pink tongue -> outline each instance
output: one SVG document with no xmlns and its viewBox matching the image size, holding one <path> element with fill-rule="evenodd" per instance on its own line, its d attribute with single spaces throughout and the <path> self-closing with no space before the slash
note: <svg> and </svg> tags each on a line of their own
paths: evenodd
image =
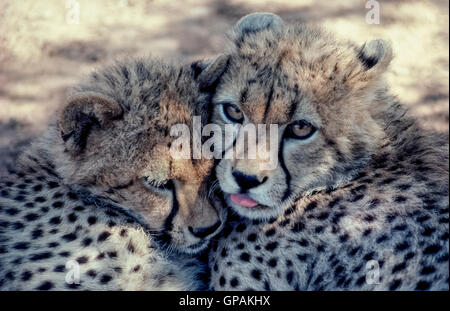
<svg viewBox="0 0 450 311">
<path fill-rule="evenodd" d="M 242 194 L 231 194 L 230 197 L 231 201 L 236 204 L 249 208 L 257 206 L 259 203 L 253 200 L 247 196 Z"/>
</svg>

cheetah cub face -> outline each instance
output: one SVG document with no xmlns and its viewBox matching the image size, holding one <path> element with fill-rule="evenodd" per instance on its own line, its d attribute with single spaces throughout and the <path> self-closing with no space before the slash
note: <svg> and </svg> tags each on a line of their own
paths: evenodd
<svg viewBox="0 0 450 311">
<path fill-rule="evenodd" d="M 60 138 L 53 148 L 58 172 L 69 185 L 86 189 L 123 207 L 141 218 L 162 246 L 188 253 L 198 253 L 207 247 L 208 241 L 221 227 L 223 214 L 208 197 L 209 175 L 213 164 L 211 160 L 172 159 L 170 152 L 171 142 L 176 138 L 169 135 L 172 124 L 184 124 L 191 126 L 193 115 L 201 115 L 205 99 L 198 92 L 198 86 L 189 67 L 176 68 L 149 60 L 138 60 L 120 63 L 93 74 L 73 89 L 67 103 L 60 113 L 57 127 L 53 136 Z"/>
<path fill-rule="evenodd" d="M 239 137 L 242 126 L 252 124 L 256 127 L 261 124 L 266 130 L 266 137 L 257 135 L 255 150 L 260 150 L 259 145 L 264 143 L 263 149 L 272 146 L 269 140 L 275 138 L 277 165 L 269 169 L 262 162 L 267 161 L 268 156 L 222 159 L 216 169 L 217 177 L 229 205 L 243 216 L 255 219 L 265 219 L 277 216 L 298 197 L 318 190 L 337 187 L 352 178 L 376 150 L 383 135 L 383 130 L 377 125 L 372 116 L 377 113 L 377 90 L 383 86 L 381 77 L 392 58 L 391 48 L 383 40 L 375 40 L 361 47 L 348 43 L 336 42 L 331 36 L 320 30 L 300 25 L 285 25 L 279 17 L 273 14 L 255 13 L 242 18 L 231 33 L 231 51 L 206 65 L 199 77 L 203 88 L 214 88 L 215 93 L 212 99 L 212 122 L 221 125 L 224 129 L 227 124 L 239 125 L 235 137 Z M 272 135 L 270 125 L 277 125 L 277 132 Z M 225 149 L 234 147 L 230 143 Z"/>
</svg>

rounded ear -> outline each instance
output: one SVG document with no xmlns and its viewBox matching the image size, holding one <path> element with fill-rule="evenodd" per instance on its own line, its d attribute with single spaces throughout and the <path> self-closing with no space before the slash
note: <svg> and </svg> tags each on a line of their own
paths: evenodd
<svg viewBox="0 0 450 311">
<path fill-rule="evenodd" d="M 245 16 L 240 19 L 235 26 L 234 31 L 238 34 L 239 38 L 248 34 L 258 32 L 267 29 L 273 29 L 278 28 L 283 26 L 283 20 L 279 16 L 272 13 L 260 12 L 255 12 L 257 13 L 252 13 Z"/>
<path fill-rule="evenodd" d="M 367 71 L 374 71 L 378 72 L 386 70 L 391 61 L 393 57 L 392 49 L 389 43 L 385 40 L 377 39 L 364 44 L 362 46 L 359 50 L 357 55 L 360 60 Z"/>
<path fill-rule="evenodd" d="M 95 128 L 102 128 L 111 121 L 121 116 L 123 112 L 120 106 L 113 100 L 102 94 L 91 92 L 84 92 L 71 95 L 68 99 L 67 104 L 59 114 L 58 123 L 58 127 L 61 133 L 62 138 L 68 151 L 74 154 L 82 152 L 86 147 L 88 137 Z"/>
<path fill-rule="evenodd" d="M 191 69 L 193 70 L 195 79 L 198 81 L 199 85 L 201 91 L 214 91 L 215 88 L 220 78 L 227 69 L 230 57 L 229 55 L 221 55 L 216 58 L 212 60 L 198 61 L 191 64 Z"/>
</svg>

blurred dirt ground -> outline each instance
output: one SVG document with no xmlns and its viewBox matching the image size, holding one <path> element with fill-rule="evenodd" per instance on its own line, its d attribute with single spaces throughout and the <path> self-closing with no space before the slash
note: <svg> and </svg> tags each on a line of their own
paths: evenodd
<svg viewBox="0 0 450 311">
<path fill-rule="evenodd" d="M 253 11 L 268 11 L 278 14 L 287 21 L 296 21 L 322 25 L 340 37 L 360 43 L 376 38 L 391 40 L 396 56 L 388 76 L 393 90 L 421 121 L 425 127 L 448 134 L 449 124 L 449 0 L 379 0 L 381 7 L 380 25 L 370 25 L 365 22 L 366 9 L 364 0 L 317 1 L 312 0 L 230 1 L 195 0 L 182 1 L 136 0 L 78 0 L 80 11 L 80 24 L 68 24 L 66 17 L 70 10 L 66 6 L 75 0 L 48 0 L 44 1 L 28 0 L 0 0 L 0 173 L 12 165 L 19 151 L 44 130 L 64 97 L 66 88 L 77 81 L 81 75 L 118 57 L 151 54 L 173 60 L 189 61 L 214 55 L 224 48 L 226 41 L 225 32 L 242 16 Z"/>
</svg>

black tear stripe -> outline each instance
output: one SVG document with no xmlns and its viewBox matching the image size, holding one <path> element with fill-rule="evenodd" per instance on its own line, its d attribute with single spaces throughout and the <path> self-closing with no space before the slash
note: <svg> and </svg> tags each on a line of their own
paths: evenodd
<svg viewBox="0 0 450 311">
<path fill-rule="evenodd" d="M 291 194 L 291 176 L 285 164 L 283 155 L 284 141 L 283 136 L 280 146 L 278 156 L 279 162 L 285 174 L 285 182 L 287 187 L 285 192 L 282 198 L 282 201 L 285 201 Z"/>
<path fill-rule="evenodd" d="M 223 159 L 225 155 L 226 152 L 231 149 L 234 149 L 236 144 L 237 138 L 239 134 L 239 131 L 238 133 L 234 139 L 231 147 L 228 148 L 223 151 L 222 152 L 222 156 L 221 158 Z"/>
<path fill-rule="evenodd" d="M 177 199 L 176 194 L 175 186 L 172 181 L 169 181 L 168 188 L 173 190 L 172 191 L 173 201 L 171 210 L 169 214 L 165 220 L 163 225 L 162 232 L 158 233 L 156 236 L 157 240 L 160 242 L 161 246 L 168 246 L 171 242 L 172 238 L 169 232 L 173 229 L 173 221 L 179 210 L 179 204 Z"/>
</svg>

